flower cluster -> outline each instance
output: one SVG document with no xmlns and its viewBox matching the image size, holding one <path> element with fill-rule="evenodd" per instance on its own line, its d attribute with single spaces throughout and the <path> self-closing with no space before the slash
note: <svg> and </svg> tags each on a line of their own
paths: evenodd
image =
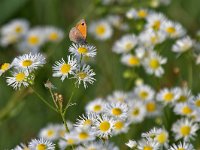
<svg viewBox="0 0 200 150">
<path fill-rule="evenodd" d="M 146 147 L 156 150 L 163 147 L 167 149 L 176 150 L 181 147 L 185 150 L 189 150 L 193 150 L 193 146 L 190 144 L 190 140 L 193 140 L 199 129 L 200 116 L 199 110 L 200 104 L 199 95 L 193 96 L 190 91 L 185 88 L 177 87 L 169 89 L 170 88 L 164 88 L 156 92 L 151 86 L 144 84 L 139 84 L 134 87 L 134 89 L 128 92 L 120 91 L 115 91 L 110 95 L 105 98 L 97 98 L 90 102 L 85 106 L 86 114 L 81 115 L 76 121 L 74 125 L 70 122 L 68 122 L 69 133 L 66 132 L 64 126 L 59 124 L 50 124 L 39 132 L 39 137 L 55 142 L 58 142 L 60 149 L 64 149 L 68 146 L 76 145 L 78 150 L 81 146 L 87 148 L 91 146 L 106 146 L 111 145 L 112 148 L 119 148 L 108 142 L 109 138 L 123 133 L 128 133 L 132 124 L 142 123 L 147 118 L 157 118 L 166 117 L 163 111 L 164 110 L 169 107 L 171 112 L 173 109 L 174 115 L 184 116 L 173 123 L 171 130 L 173 134 L 172 135 L 162 126 L 153 128 L 149 131 L 141 134 L 142 139 L 136 142 L 137 141 L 130 140 L 127 144 L 130 148 L 142 150 Z M 175 140 L 183 140 L 183 142 L 178 145 L 173 144 L 170 148 L 169 142 L 172 139 L 168 136 L 173 136 Z M 97 140 L 99 138 L 107 141 L 105 145 Z"/>
<path fill-rule="evenodd" d="M 88 83 L 92 85 L 95 80 L 95 77 L 94 79 L 95 74 L 91 68 L 90 65 L 86 64 L 89 60 L 95 57 L 96 53 L 96 47 L 88 44 L 77 44 L 73 43 L 69 48 L 69 53 L 70 51 L 71 55 L 68 55 L 67 60 L 62 59 L 58 61 L 56 61 L 52 68 L 53 68 L 53 77 L 60 77 L 63 82 L 65 78 L 75 78 L 76 80 L 76 84 L 79 86 L 82 82 L 85 88 L 86 88 Z"/>
<path fill-rule="evenodd" d="M 3 63 L 0 68 L 0 76 L 10 69 L 12 68 L 13 70 L 11 73 L 12 76 L 8 77 L 5 78 L 7 78 L 6 82 L 7 80 L 8 85 L 12 86 L 16 90 L 21 88 L 22 87 L 27 87 L 32 84 L 33 84 L 35 77 L 34 73 L 38 68 L 43 66 L 46 63 L 45 58 L 44 56 L 38 53 L 39 54 L 33 54 L 29 53 L 31 54 L 25 54 L 21 56 L 14 58 L 15 59 L 11 62 L 13 63 Z"/>
<path fill-rule="evenodd" d="M 137 34 L 133 33 L 127 33 L 118 39 L 114 44 L 112 48 L 113 52 L 121 55 L 121 63 L 129 67 L 137 67 L 142 66 L 147 74 L 154 75 L 157 77 L 162 77 L 165 71 L 163 67 L 167 62 L 167 58 L 160 54 L 162 49 L 158 48 L 159 45 L 171 40 L 175 41 L 174 42 L 171 47 L 171 51 L 175 53 L 179 56 L 185 52 L 190 51 L 196 47 L 197 47 L 198 43 L 186 34 L 186 31 L 182 25 L 169 19 L 163 14 L 149 9 L 143 8 L 137 9 L 133 8 L 127 11 L 125 16 L 129 21 L 133 20 L 140 26 L 138 30 L 140 31 Z M 117 27 L 118 29 L 122 29 L 126 31 L 130 31 L 130 25 L 124 21 L 125 19 L 120 16 L 114 15 L 110 15 L 104 19 L 91 23 L 90 27 L 90 31 L 97 39 L 101 40 L 105 40 L 111 38 L 113 31 L 112 27 Z M 196 55 L 195 51 L 192 51 L 193 56 L 197 56 Z M 197 57 L 197 64 L 199 61 L 199 57 Z M 142 21 L 145 23 L 141 24 L 141 22 Z"/>
<path fill-rule="evenodd" d="M 62 40 L 64 36 L 63 31 L 55 27 L 51 26 L 42 27 L 38 27 L 30 28 L 28 21 L 27 21 L 23 19 L 16 19 L 9 22 L 0 29 L 1 35 L 0 41 L 0 45 L 4 46 L 4 47 L 15 43 L 19 51 L 25 52 L 29 51 L 33 53 L 39 52 L 38 51 L 42 45 L 43 45 L 47 42 L 58 42 Z"/>
</svg>

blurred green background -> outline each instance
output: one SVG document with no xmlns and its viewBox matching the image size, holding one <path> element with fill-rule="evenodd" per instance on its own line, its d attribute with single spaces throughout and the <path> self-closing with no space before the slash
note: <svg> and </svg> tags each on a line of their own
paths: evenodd
<svg viewBox="0 0 200 150">
<path fill-rule="evenodd" d="M 36 77 L 36 86 L 39 92 L 45 97 L 50 99 L 50 95 L 43 85 L 48 78 L 59 88 L 56 90 L 64 95 L 65 101 L 69 98 L 72 91 L 73 81 L 66 80 L 63 82 L 57 79 L 51 77 L 52 73 L 51 67 L 54 62 L 62 57 L 66 57 L 68 48 L 71 43 L 68 38 L 69 29 L 82 17 L 84 17 L 88 23 L 95 19 L 102 17 L 112 8 L 105 9 L 94 0 L 86 0 L 82 1 L 78 0 L 0 0 L 0 26 L 1 26 L 13 19 L 20 18 L 26 18 L 30 23 L 31 27 L 38 26 L 53 25 L 60 28 L 65 32 L 66 36 L 62 43 L 54 44 L 48 44 L 40 50 L 48 54 L 46 66 L 39 70 Z M 36 137 L 40 129 L 50 123 L 61 123 L 59 115 L 53 112 L 42 103 L 38 99 L 30 90 L 16 92 L 6 85 L 5 78 L 1 77 L 0 80 L 0 149 L 10 149 L 21 142 L 27 142 L 32 138 Z M 84 107 L 88 101 L 100 96 L 104 97 L 115 89 L 130 90 L 134 86 L 134 81 L 132 80 L 123 79 L 123 71 L 128 69 L 121 64 L 120 65 L 119 56 L 111 52 L 111 48 L 114 41 L 119 38 L 121 33 L 116 33 L 113 38 L 105 42 L 100 42 L 95 40 L 88 34 L 88 42 L 95 45 L 98 50 L 97 58 L 95 64 L 91 64 L 97 74 L 95 84 L 91 86 L 86 90 L 82 87 L 76 89 L 73 101 L 77 103 L 77 105 L 70 108 L 67 114 L 69 120 L 74 121 L 77 116 L 84 112 Z M 200 0 L 172 0 L 171 4 L 156 9 L 166 14 L 170 19 L 178 21 L 188 30 L 189 35 L 194 36 L 199 28 L 200 22 Z M 175 58 L 170 52 L 170 46 L 166 46 L 163 55 L 169 52 L 168 56 L 170 56 L 168 65 L 166 67 L 166 74 L 162 80 L 158 80 L 154 77 L 145 75 L 144 70 L 139 70 L 139 75 L 143 76 L 145 82 L 157 89 L 164 85 L 181 85 L 183 80 L 187 80 L 188 68 L 182 66 L 187 62 L 185 55 L 175 62 L 169 62 Z M 19 54 L 13 47 L 4 48 L 0 47 L 0 62 L 10 61 Z M 149 128 L 149 124 L 154 124 L 147 120 L 147 126 L 142 128 L 138 124 L 136 133 L 134 128 L 130 131 L 135 135 L 139 132 Z M 193 72 L 193 79 L 198 81 L 200 76 L 199 71 L 200 67 L 194 67 L 196 68 Z M 181 74 L 178 76 L 173 76 L 173 67 L 181 67 Z M 199 91 L 198 86 L 198 82 L 193 82 L 192 90 L 195 94 Z M 10 100 L 14 101 L 11 105 L 7 105 Z M 112 6 L 116 8 L 120 6 Z M 9 113 L 5 112 L 9 109 Z M 159 87 L 157 83 L 160 83 Z M 128 139 L 124 139 L 126 142 Z"/>
</svg>

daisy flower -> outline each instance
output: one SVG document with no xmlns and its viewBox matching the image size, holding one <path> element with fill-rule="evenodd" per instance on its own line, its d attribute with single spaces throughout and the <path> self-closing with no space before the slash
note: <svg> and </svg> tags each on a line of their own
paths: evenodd
<svg viewBox="0 0 200 150">
<path fill-rule="evenodd" d="M 15 43 L 19 41 L 24 35 L 25 34 L 27 33 L 29 27 L 29 23 L 25 20 L 21 19 L 18 19 L 14 20 L 10 22 L 2 27 L 0 33 L 1 31 L 1 41 L 0 41 L 2 46 L 7 46 L 7 45 Z"/>
<path fill-rule="evenodd" d="M 49 125 L 46 127 L 42 129 L 41 130 L 39 133 L 39 137 L 47 140 L 53 141 L 58 139 L 59 137 L 59 135 L 57 133 L 57 129 L 55 125 L 49 124 L 51 125 Z"/>
<path fill-rule="evenodd" d="M 139 141 L 138 144 L 138 150 L 158 150 L 159 148 L 159 144 L 155 141 L 148 139 L 149 140 L 145 139 L 143 139 Z"/>
<path fill-rule="evenodd" d="M 94 35 L 95 38 L 101 40 L 105 40 L 109 39 L 112 35 L 113 34 L 113 30 L 110 24 L 107 20 L 99 20 L 95 22 L 92 22 L 90 26 L 89 27 L 89 32 L 93 35 Z"/>
<path fill-rule="evenodd" d="M 153 99 L 155 94 L 155 92 L 150 86 L 142 84 L 143 85 L 136 86 L 134 90 L 134 94 L 141 100 L 144 101 L 148 101 Z"/>
<path fill-rule="evenodd" d="M 92 84 L 93 84 L 96 79 L 92 76 L 95 76 L 96 75 L 90 67 L 89 65 L 84 64 L 82 68 L 83 69 L 78 69 L 74 75 L 74 79 L 75 78 L 77 79 L 76 84 L 78 84 L 78 88 L 80 84 L 83 83 L 85 89 L 86 87 L 87 89 L 87 83 Z"/>
<path fill-rule="evenodd" d="M 181 53 L 185 52 L 190 49 L 192 48 L 190 47 L 192 47 L 194 42 L 193 41 L 189 36 L 185 36 L 187 37 L 184 37 L 176 41 L 176 42 L 172 47 L 172 51 L 177 53 Z"/>
<path fill-rule="evenodd" d="M 161 115 L 161 106 L 160 108 L 159 103 L 158 105 L 155 101 L 151 100 L 149 102 L 148 100 L 145 104 L 145 106 L 147 114 L 148 117 L 152 117 L 156 116 Z"/>
<path fill-rule="evenodd" d="M 166 103 L 164 104 L 169 104 L 169 103 L 171 104 L 175 102 L 180 96 L 180 90 L 177 88 L 167 89 L 169 88 L 165 88 L 161 90 L 160 90 L 156 97 L 157 100 Z"/>
<path fill-rule="evenodd" d="M 123 133 L 127 133 L 129 128 L 129 122 L 125 121 L 127 120 L 117 119 L 119 120 L 115 120 L 113 131 L 114 136 L 115 135 Z"/>
<path fill-rule="evenodd" d="M 0 43 L 3 47 L 7 46 L 11 44 L 13 44 L 17 42 L 18 42 L 18 38 L 20 38 L 15 34 L 9 34 L 2 36 L 0 39 Z"/>
<path fill-rule="evenodd" d="M 200 108 L 200 92 L 198 95 L 190 99 L 190 102 L 194 104 L 195 107 Z"/>
<path fill-rule="evenodd" d="M 83 44 L 85 45 L 78 44 L 74 44 L 74 43 L 70 46 L 69 51 L 72 55 L 78 56 L 76 57 L 80 58 L 82 56 L 91 57 L 95 57 L 96 55 L 96 47 L 91 45 L 85 44 L 87 45 Z"/>
<path fill-rule="evenodd" d="M 148 139 L 150 139 L 156 141 L 159 145 L 163 145 L 167 146 L 168 144 L 169 138 L 168 140 L 169 136 L 168 133 L 165 129 L 157 128 L 154 127 L 154 128 L 149 131 L 150 132 L 144 133 L 143 132 L 142 137 L 144 137 Z"/>
<path fill-rule="evenodd" d="M 45 58 L 43 55 L 39 54 L 33 54 L 29 53 L 31 54 L 25 54 L 14 59 L 12 63 L 15 68 L 18 69 L 25 70 L 29 72 L 29 73 L 34 70 L 35 70 L 39 67 L 43 66 L 46 63 Z"/>
<path fill-rule="evenodd" d="M 1 29 L 1 33 L 4 37 L 4 35 L 12 34 L 16 34 L 18 37 L 25 34 L 28 30 L 29 26 L 29 24 L 26 20 L 22 19 L 16 19 L 14 20 L 13 20 L 7 24 L 2 27 Z"/>
<path fill-rule="evenodd" d="M 125 31 L 127 31 L 129 28 L 128 24 L 124 23 L 123 22 L 123 18 L 121 16 L 117 15 L 109 15 L 107 18 L 108 22 L 113 26 L 118 29 Z"/>
<path fill-rule="evenodd" d="M 133 8 L 131 9 L 126 13 L 126 17 L 129 19 L 145 19 L 149 14 L 148 10 L 147 9 L 143 9 L 143 8 L 137 10 Z"/>
<path fill-rule="evenodd" d="M 163 23 L 165 22 L 166 18 L 162 13 L 151 13 L 151 15 L 150 13 L 148 17 L 147 15 L 146 21 L 147 19 L 146 29 L 149 29 L 150 28 L 154 30 L 155 31 L 159 31 L 160 30 Z"/>
<path fill-rule="evenodd" d="M 126 93 L 122 91 L 117 91 L 119 90 L 115 91 L 110 95 L 107 97 L 107 100 L 111 102 L 123 102 L 121 103 L 125 102 L 128 96 L 127 93 Z"/>
<path fill-rule="evenodd" d="M 163 42 L 166 38 L 165 33 L 164 35 L 162 31 L 159 31 L 155 32 L 155 31 L 151 29 L 147 29 L 140 33 L 138 38 L 141 44 L 145 46 L 146 47 L 150 47 L 154 46 Z"/>
<path fill-rule="evenodd" d="M 183 103 L 189 101 L 192 97 L 191 92 L 192 91 L 185 87 L 183 88 L 178 88 L 180 91 L 180 95 L 176 102 L 179 103 Z"/>
<path fill-rule="evenodd" d="M 29 146 L 30 150 L 42 150 L 40 149 L 47 150 L 54 150 L 55 148 L 55 144 L 52 143 L 52 142 L 45 140 L 41 138 L 42 139 L 32 139 L 30 143 L 29 142 Z"/>
<path fill-rule="evenodd" d="M 173 22 L 168 20 L 169 21 L 165 21 L 162 27 L 163 31 L 165 31 L 165 32 L 167 35 L 168 36 L 171 38 L 178 38 L 184 36 L 186 32 L 185 30 L 181 25 L 181 24 Z"/>
<path fill-rule="evenodd" d="M 0 76 L 12 67 L 13 66 L 9 63 L 4 63 L 0 65 Z"/>
<path fill-rule="evenodd" d="M 193 113 L 193 108 L 191 104 L 187 103 L 177 103 L 176 105 L 175 103 L 174 111 L 176 114 L 184 116 L 188 116 L 188 117 L 192 115 Z"/>
<path fill-rule="evenodd" d="M 92 141 L 96 138 L 95 137 L 92 132 L 91 133 L 89 129 L 85 130 L 87 129 L 77 128 L 76 127 L 75 135 L 76 135 L 78 140 L 82 143 L 90 141 Z"/>
<path fill-rule="evenodd" d="M 137 100 L 130 100 L 129 109 L 128 116 L 128 120 L 129 118 L 130 122 L 134 123 L 138 123 L 143 121 L 145 116 L 146 116 L 146 110 L 143 103 Z M 134 102 L 131 102 L 132 101 Z"/>
<path fill-rule="evenodd" d="M 56 61 L 52 68 L 53 68 L 53 77 L 61 77 L 61 80 L 64 81 L 64 80 L 67 76 L 67 79 L 69 74 L 74 75 L 77 68 L 77 63 L 76 59 L 72 58 L 74 57 L 68 56 L 68 59 L 67 64 L 63 58 L 59 61 Z"/>
<path fill-rule="evenodd" d="M 28 72 L 26 72 L 18 70 L 18 71 L 12 73 L 13 76 L 11 77 L 7 77 L 6 83 L 7 82 L 9 86 L 11 86 L 16 90 L 21 88 L 22 86 L 27 87 L 29 86 L 28 80 L 27 79 L 29 75 Z"/>
<path fill-rule="evenodd" d="M 18 49 L 22 51 L 28 51 L 26 50 L 33 52 L 37 52 L 40 47 L 44 44 L 46 39 L 45 34 L 45 32 L 43 28 L 39 27 L 32 29 L 28 31 L 24 38 L 25 38 L 22 42 L 18 44 Z"/>
<path fill-rule="evenodd" d="M 173 124 L 172 129 L 172 130 L 175 135 L 175 139 L 178 140 L 182 138 L 186 141 L 188 141 L 190 139 L 194 139 L 194 136 L 196 136 L 196 133 L 199 128 L 199 125 L 188 119 L 181 119 L 177 121 Z"/>
<path fill-rule="evenodd" d="M 64 137 L 64 138 L 59 140 L 58 145 L 61 150 L 65 150 L 67 146 L 70 146 L 79 144 L 80 142 L 78 139 L 77 135 L 76 137 L 76 133 L 77 132 L 73 131 L 69 133 L 66 133 Z"/>
<path fill-rule="evenodd" d="M 74 126 L 78 128 L 88 129 L 93 125 L 95 116 L 97 116 L 93 113 L 87 113 L 86 115 L 82 114 L 84 115 L 80 116 L 79 117 L 76 121 L 75 125 Z"/>
<path fill-rule="evenodd" d="M 136 149 L 137 147 L 137 142 L 133 140 L 130 140 L 126 143 L 125 143 L 128 147 L 132 149 Z"/>
<path fill-rule="evenodd" d="M 105 101 L 101 98 L 97 98 L 87 104 L 86 107 L 86 112 L 98 113 L 96 114 L 98 114 L 103 112 L 105 105 Z"/>
<path fill-rule="evenodd" d="M 95 135 L 101 138 L 108 139 L 109 136 L 112 136 L 113 132 L 114 125 L 115 121 L 113 120 L 114 119 L 105 115 L 101 115 L 103 116 L 97 116 L 97 118 L 95 120 L 94 125 L 92 129 L 92 131 L 94 134 Z"/>
<path fill-rule="evenodd" d="M 140 64 L 140 59 L 138 57 L 131 54 L 126 54 L 122 56 L 121 61 L 122 63 L 130 67 L 133 67 L 141 65 Z"/>
<path fill-rule="evenodd" d="M 163 64 L 166 64 L 167 60 L 167 59 L 162 57 L 155 52 L 151 51 L 153 52 L 150 52 L 148 56 L 146 56 L 148 57 L 144 59 L 144 63 L 143 64 L 145 69 L 148 74 L 155 74 L 155 76 L 160 77 L 164 74 L 164 69 L 162 67 Z"/>
<path fill-rule="evenodd" d="M 189 143 L 185 142 L 181 143 L 181 141 L 178 145 L 174 144 L 172 144 L 174 145 L 170 147 L 169 150 L 195 150 L 193 147 L 193 145 Z"/>
<path fill-rule="evenodd" d="M 112 47 L 113 52 L 117 53 L 118 54 L 130 52 L 136 45 L 138 41 L 136 36 L 133 34 L 129 34 L 122 36 L 120 39 L 115 42 L 113 48 Z"/>
<path fill-rule="evenodd" d="M 107 103 L 105 106 L 104 111 L 106 114 L 115 118 L 122 119 L 126 119 L 127 117 L 128 109 L 128 105 L 124 103 L 118 102 L 116 103 L 112 102 L 114 103 L 110 102 L 112 103 Z"/>
<path fill-rule="evenodd" d="M 64 35 L 63 31 L 60 30 L 60 29 L 53 27 L 46 27 L 45 30 L 46 37 L 47 41 L 56 42 L 61 41 L 63 39 Z"/>
</svg>

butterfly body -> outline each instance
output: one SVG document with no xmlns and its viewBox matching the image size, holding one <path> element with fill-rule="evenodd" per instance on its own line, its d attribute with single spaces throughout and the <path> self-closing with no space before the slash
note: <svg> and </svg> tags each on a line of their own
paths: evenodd
<svg viewBox="0 0 200 150">
<path fill-rule="evenodd" d="M 83 19 L 79 21 L 76 26 L 71 29 L 69 33 L 69 37 L 72 42 L 80 44 L 84 44 L 88 43 L 86 41 L 87 31 L 87 27 L 86 23 L 84 19 Z"/>
</svg>

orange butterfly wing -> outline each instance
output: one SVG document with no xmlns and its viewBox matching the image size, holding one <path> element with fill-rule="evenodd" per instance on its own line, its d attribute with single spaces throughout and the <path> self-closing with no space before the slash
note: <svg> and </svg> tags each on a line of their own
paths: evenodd
<svg viewBox="0 0 200 150">
<path fill-rule="evenodd" d="M 87 33 L 87 27 L 86 23 L 84 19 L 82 19 L 77 23 L 76 27 L 80 32 L 84 38 L 85 39 L 86 39 Z"/>
</svg>

